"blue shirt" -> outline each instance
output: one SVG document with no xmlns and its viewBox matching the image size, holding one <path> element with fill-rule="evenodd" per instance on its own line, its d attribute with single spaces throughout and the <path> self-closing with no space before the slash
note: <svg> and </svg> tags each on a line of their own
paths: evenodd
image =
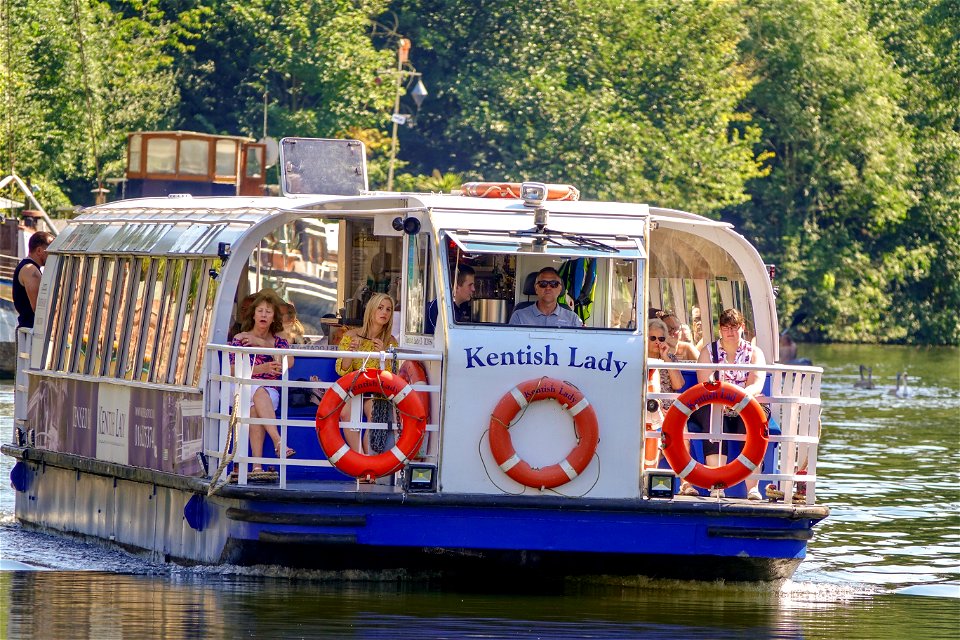
<svg viewBox="0 0 960 640">
<path fill-rule="evenodd" d="M 558 304 L 552 313 L 545 315 L 539 309 L 536 303 L 532 305 L 515 310 L 510 319 L 509 324 L 550 327 L 582 327 L 583 323 L 578 315 L 568 308 Z"/>
</svg>

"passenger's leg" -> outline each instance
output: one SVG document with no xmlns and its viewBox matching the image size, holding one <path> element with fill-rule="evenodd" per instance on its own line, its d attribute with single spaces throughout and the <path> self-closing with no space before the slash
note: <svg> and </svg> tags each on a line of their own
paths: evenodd
<svg viewBox="0 0 960 640">
<path fill-rule="evenodd" d="M 345 441 L 350 448 L 362 454 L 364 451 L 361 441 L 361 431 L 358 429 L 344 428 L 342 430 Z M 344 406 L 341 412 L 341 422 L 350 422 L 351 418 L 351 411 L 349 400 Z"/>
<path fill-rule="evenodd" d="M 266 433 L 270 433 L 271 439 L 280 440 L 275 423 L 270 425 L 250 425 L 249 436 L 251 452 L 253 457 L 262 457 Z M 266 390 L 262 387 L 256 389 L 252 399 L 251 418 L 276 419 L 272 401 Z M 258 463 L 253 466 L 252 471 L 262 471 L 262 465 Z"/>
</svg>

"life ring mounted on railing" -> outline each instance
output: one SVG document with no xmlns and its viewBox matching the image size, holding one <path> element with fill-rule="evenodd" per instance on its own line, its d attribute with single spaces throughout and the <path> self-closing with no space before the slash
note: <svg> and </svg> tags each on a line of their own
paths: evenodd
<svg viewBox="0 0 960 640">
<path fill-rule="evenodd" d="M 583 473 L 593 458 L 599 442 L 599 429 L 596 414 L 589 402 L 579 390 L 570 383 L 544 377 L 520 383 L 501 398 L 491 414 L 489 425 L 489 445 L 495 461 L 506 475 L 522 485 L 539 489 L 549 489 L 568 483 Z M 578 443 L 561 462 L 542 468 L 534 468 L 516 453 L 509 431 L 517 418 L 528 405 L 534 402 L 553 398 L 572 416 Z"/>
<path fill-rule="evenodd" d="M 379 369 L 363 369 L 343 375 L 325 392 L 317 410 L 316 419 L 316 429 L 321 448 L 333 466 L 347 475 L 370 480 L 395 472 L 419 450 L 426 431 L 426 412 L 418 392 L 399 376 Z M 340 428 L 340 416 L 343 406 L 351 397 L 365 393 L 382 394 L 397 407 L 401 415 L 402 431 L 393 448 L 376 455 L 365 455 L 353 450 L 346 443 Z"/>
<path fill-rule="evenodd" d="M 487 198 L 504 198 L 521 199 L 521 183 L 489 182 L 467 182 L 460 187 L 461 194 L 465 196 Z M 580 192 L 575 186 L 563 184 L 547 184 L 547 200 L 564 201 L 579 201 Z"/>
<path fill-rule="evenodd" d="M 768 442 L 768 423 L 766 415 L 758 401 L 737 385 L 721 382 L 704 382 L 690 388 L 678 397 L 667 412 L 662 425 L 663 455 L 680 478 L 696 486 L 707 489 L 730 487 L 745 480 L 762 464 Z M 746 439 L 741 454 L 734 460 L 720 467 L 709 467 L 698 462 L 692 458 L 683 434 L 688 418 L 699 408 L 710 404 L 717 404 L 731 408 L 738 413 L 745 423 Z"/>
</svg>

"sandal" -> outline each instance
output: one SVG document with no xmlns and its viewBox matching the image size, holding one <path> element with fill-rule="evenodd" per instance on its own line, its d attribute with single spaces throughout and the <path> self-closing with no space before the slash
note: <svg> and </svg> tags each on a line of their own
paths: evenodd
<svg viewBox="0 0 960 640">
<path fill-rule="evenodd" d="M 293 448 L 288 447 L 286 451 L 286 458 L 290 458 L 296 456 L 296 452 Z M 277 458 L 281 458 L 278 444 L 275 448 L 275 453 Z"/>
<path fill-rule="evenodd" d="M 757 487 L 752 487 L 749 491 L 747 495 L 747 499 L 751 501 L 760 501 L 763 499 Z"/>
</svg>

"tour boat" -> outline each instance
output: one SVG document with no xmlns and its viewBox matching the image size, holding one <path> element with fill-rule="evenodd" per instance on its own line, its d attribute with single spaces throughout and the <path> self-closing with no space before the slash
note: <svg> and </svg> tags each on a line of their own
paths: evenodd
<svg viewBox="0 0 960 640">
<path fill-rule="evenodd" d="M 166 561 L 189 564 L 279 565 L 327 570 L 338 576 L 450 577 L 510 584 L 513 579 L 549 580 L 580 576 L 646 576 L 704 580 L 782 580 L 802 562 L 814 525 L 829 514 L 816 500 L 821 368 L 776 364 L 779 332 L 771 274 L 754 247 L 725 222 L 643 204 L 581 200 L 574 186 L 482 183 L 444 194 L 370 192 L 367 187 L 363 144 L 355 141 L 288 139 L 281 142 L 281 195 L 124 199 L 86 209 L 63 229 L 48 250 L 34 329 L 19 331 L 14 439 L 1 450 L 17 460 L 11 474 L 18 520 L 23 526 L 98 539 Z M 736 366 L 652 361 L 647 358 L 648 310 L 670 308 L 707 343 L 718 336 L 717 316 L 731 306 L 744 313 L 748 338 L 772 364 Z M 232 346 L 229 338 L 243 299 L 267 287 L 296 306 L 307 340 L 284 349 Z M 378 352 L 340 350 L 341 334 L 361 324 L 366 303 L 374 293 L 388 293 L 396 303 L 392 330 L 400 346 Z M 584 326 L 551 327 L 510 324 L 513 310 L 536 303 L 535 282 L 544 266 L 559 270 L 563 302 Z M 271 355 L 282 364 L 276 419 L 251 418 L 251 353 Z M 763 371 L 767 388 L 755 399 L 726 384 L 696 383 L 696 372 L 720 367 Z M 723 434 L 717 409 L 708 433 L 686 432 L 686 414 L 698 406 L 731 407 L 748 423 L 746 435 Z M 281 445 L 254 459 L 249 448 L 249 428 L 269 421 L 278 425 Z M 650 370 L 682 369 L 690 388 L 674 394 L 649 387 Z M 344 443 L 346 428 L 391 436 L 383 451 L 355 450 Z M 731 462 L 718 468 L 702 465 L 700 446 L 705 439 L 728 440 Z M 474 299 L 454 309 L 453 291 L 466 270 L 475 278 Z M 334 363 L 341 357 L 365 359 L 363 369 L 340 377 Z M 758 474 L 765 500 L 746 500 L 743 479 Z M 363 401 L 373 393 L 388 411 L 367 421 Z M 700 487 L 699 495 L 679 495 L 681 477 Z M 660 427 L 658 401 L 674 401 Z"/>
</svg>

